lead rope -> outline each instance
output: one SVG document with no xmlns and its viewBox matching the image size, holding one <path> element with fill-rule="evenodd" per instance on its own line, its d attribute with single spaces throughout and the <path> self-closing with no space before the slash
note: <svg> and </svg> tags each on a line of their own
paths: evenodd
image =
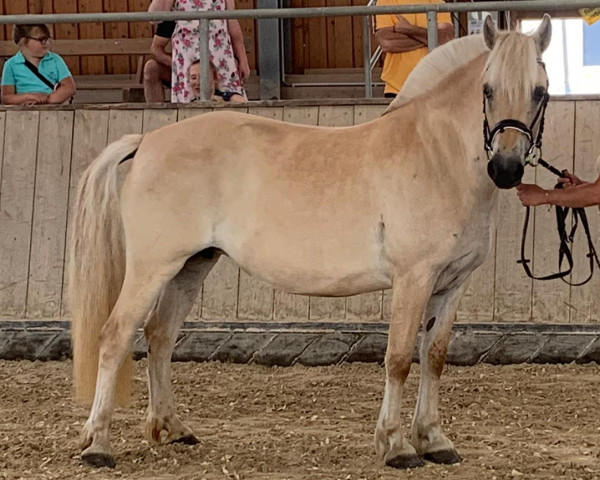
<svg viewBox="0 0 600 480">
<path fill-rule="evenodd" d="M 543 276 L 534 276 L 529 267 L 530 259 L 525 258 L 525 248 L 530 212 L 530 207 L 527 205 L 525 216 L 521 246 L 521 258 L 516 262 L 522 265 L 528 277 L 538 280 L 551 280 L 559 278 L 568 285 L 573 286 L 580 286 L 589 282 L 593 276 L 595 263 L 600 269 L 600 262 L 592 240 L 586 213 L 584 208 L 572 208 L 556 206 L 555 210 L 560 244 L 559 251 L 558 272 L 556 273 Z M 580 222 L 583 226 L 588 245 L 589 273 L 586 279 L 580 282 L 571 282 L 564 278 L 572 273 L 573 267 L 573 261 L 572 252 L 570 246 L 568 246 L 573 244 L 574 236 Z M 554 167 L 541 158 L 537 158 L 536 163 L 544 167 L 554 174 L 560 177 L 565 177 L 564 173 Z M 570 232 L 567 235 L 566 225 L 569 209 L 573 211 L 573 225 Z M 561 270 L 565 258 L 569 266 L 567 270 Z M 557 184 L 556 188 L 561 188 L 561 184 Z M 539 128 L 543 129 L 543 122 Z"/>
</svg>

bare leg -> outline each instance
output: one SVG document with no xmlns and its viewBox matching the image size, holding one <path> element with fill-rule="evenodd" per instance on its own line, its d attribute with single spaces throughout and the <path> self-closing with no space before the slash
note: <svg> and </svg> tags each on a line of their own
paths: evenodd
<svg viewBox="0 0 600 480">
<path fill-rule="evenodd" d="M 424 318 L 424 328 L 420 353 L 421 365 L 421 374 L 419 392 L 412 430 L 412 442 L 418 453 L 427 460 L 437 463 L 449 464 L 461 462 L 461 458 L 456 452 L 453 444 L 442 432 L 439 416 L 439 390 L 440 378 L 446 358 L 447 349 L 458 304 L 467 286 L 467 281 L 458 287 L 444 293 L 432 296 L 428 304 Z"/>
<path fill-rule="evenodd" d="M 148 367 L 149 403 L 146 424 L 146 437 L 151 441 L 159 442 L 162 430 L 166 431 L 166 443 L 176 442 L 194 444 L 198 442 L 190 428 L 184 425 L 176 415 L 171 380 L 171 357 L 180 327 L 191 309 L 204 280 L 218 259 L 216 254 L 212 259 L 197 257 L 189 260 L 183 268 L 165 289 L 159 302 L 158 308 L 144 329 L 148 345 Z"/>
<path fill-rule="evenodd" d="M 165 96 L 164 87 L 162 81 L 166 81 L 170 83 L 171 78 L 171 69 L 153 59 L 146 62 L 144 66 L 144 78 L 143 76 L 144 93 L 145 99 L 147 103 L 165 102 Z"/>
<path fill-rule="evenodd" d="M 105 466 L 114 467 L 115 463 L 112 457 L 109 436 L 109 427 L 114 405 L 117 376 L 120 368 L 130 351 L 136 331 L 149 317 L 156 305 L 162 289 L 182 267 L 181 263 L 170 262 L 159 265 L 129 264 L 120 295 L 112 312 L 101 332 L 98 373 L 94 400 L 90 415 L 81 433 L 82 458 L 85 462 L 94 466 Z"/>
<path fill-rule="evenodd" d="M 422 319 L 425 307 L 431 293 L 431 287 L 428 281 L 424 281 L 413 275 L 404 275 L 399 278 L 394 277 L 393 286 L 392 313 L 389 330 L 388 343 L 386 354 L 386 383 L 383 401 L 375 434 L 376 449 L 379 457 L 384 459 L 386 465 L 396 468 L 412 468 L 424 465 L 416 451 L 403 435 L 402 428 L 401 403 L 404 384 L 409 372 L 412 361 L 412 354 L 418 329 Z"/>
</svg>

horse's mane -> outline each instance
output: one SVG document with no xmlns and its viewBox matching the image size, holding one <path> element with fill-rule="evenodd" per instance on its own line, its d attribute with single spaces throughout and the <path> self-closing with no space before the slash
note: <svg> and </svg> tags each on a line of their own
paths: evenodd
<svg viewBox="0 0 600 480">
<path fill-rule="evenodd" d="M 469 35 L 449 42 L 435 49 L 421 60 L 409 75 L 401 90 L 385 111 L 387 113 L 401 107 L 413 98 L 430 90 L 440 83 L 447 75 L 466 64 L 485 52 L 489 52 L 482 35 Z"/>
</svg>

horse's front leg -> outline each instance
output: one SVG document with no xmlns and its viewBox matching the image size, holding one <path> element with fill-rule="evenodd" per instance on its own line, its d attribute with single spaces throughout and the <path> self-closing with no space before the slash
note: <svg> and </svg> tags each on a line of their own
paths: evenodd
<svg viewBox="0 0 600 480">
<path fill-rule="evenodd" d="M 430 278 L 425 278 L 421 275 L 411 273 L 393 278 L 392 308 L 386 355 L 386 382 L 384 396 L 375 435 L 375 442 L 378 456 L 384 460 L 386 465 L 396 468 L 412 468 L 424 465 L 415 449 L 404 436 L 402 429 L 403 418 L 401 414 L 402 391 L 412 363 L 412 355 L 416 337 L 432 287 Z"/>
<path fill-rule="evenodd" d="M 442 433 L 438 409 L 439 401 L 439 390 L 440 378 L 444 365 L 453 323 L 459 302 L 467 286 L 467 281 L 460 285 L 445 292 L 431 296 L 423 321 L 423 334 L 420 353 L 421 372 L 419 392 L 412 428 L 412 443 L 419 454 L 427 460 L 435 463 L 452 464 L 460 462 L 461 458 L 457 453 L 452 442 Z"/>
</svg>

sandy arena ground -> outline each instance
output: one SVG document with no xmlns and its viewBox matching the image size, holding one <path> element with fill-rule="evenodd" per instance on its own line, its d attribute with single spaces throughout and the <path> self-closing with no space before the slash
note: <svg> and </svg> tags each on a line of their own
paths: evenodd
<svg viewBox="0 0 600 480">
<path fill-rule="evenodd" d="M 442 384 L 441 409 L 446 431 L 465 461 L 457 466 L 432 465 L 409 471 L 397 471 L 383 466 L 374 456 L 373 434 L 383 392 L 384 370 L 376 365 L 358 364 L 319 368 L 269 368 L 245 365 L 174 363 L 175 390 L 179 413 L 201 439 L 201 445 L 149 445 L 141 433 L 146 405 L 145 362 L 138 362 L 136 373 L 136 395 L 132 407 L 116 412 L 111 432 L 117 469 L 92 469 L 81 464 L 76 441 L 88 412 L 86 408 L 74 405 L 70 398 L 71 363 L 65 362 L 34 363 L 0 361 L 0 479 L 155 479 L 159 480 L 326 479 L 330 480 L 421 479 L 491 480 L 496 479 L 600 479 L 600 368 L 596 365 L 477 367 L 448 367 Z M 417 386 L 418 365 L 409 378 L 407 390 L 406 426 L 410 424 Z"/>
</svg>

